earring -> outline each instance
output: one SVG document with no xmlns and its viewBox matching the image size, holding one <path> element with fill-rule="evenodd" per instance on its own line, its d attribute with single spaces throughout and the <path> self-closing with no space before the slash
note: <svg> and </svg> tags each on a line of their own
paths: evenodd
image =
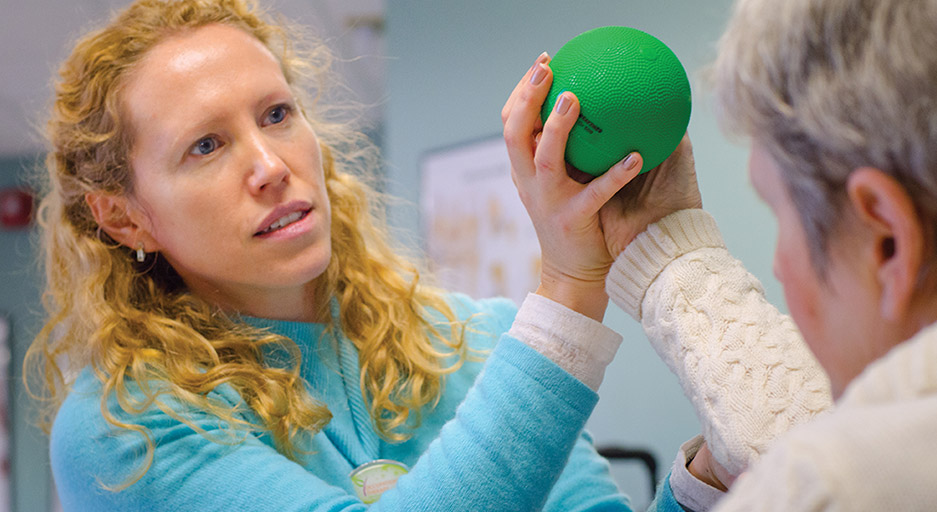
<svg viewBox="0 0 937 512">
<path fill-rule="evenodd" d="M 139 243 L 137 248 L 136 251 L 136 258 L 137 262 L 144 262 L 146 257 L 146 254 L 144 250 L 144 245 L 143 243 Z"/>
</svg>

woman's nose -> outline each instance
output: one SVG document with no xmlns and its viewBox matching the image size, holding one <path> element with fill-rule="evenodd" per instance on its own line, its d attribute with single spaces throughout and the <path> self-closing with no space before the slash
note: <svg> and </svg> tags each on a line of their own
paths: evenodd
<svg viewBox="0 0 937 512">
<path fill-rule="evenodd" d="M 287 182 L 290 174 L 289 168 L 273 147 L 261 134 L 249 140 L 249 158 L 248 162 L 249 168 L 248 184 L 253 193 L 260 193 L 273 189 L 278 189 Z"/>
</svg>

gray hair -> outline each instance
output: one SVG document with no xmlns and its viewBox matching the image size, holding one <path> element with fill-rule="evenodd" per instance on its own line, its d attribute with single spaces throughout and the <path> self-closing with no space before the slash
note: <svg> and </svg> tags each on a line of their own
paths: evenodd
<svg viewBox="0 0 937 512">
<path fill-rule="evenodd" d="M 718 114 L 725 130 L 750 135 L 768 151 L 781 168 L 783 179 L 800 214 L 809 240 L 812 260 L 819 270 L 825 269 L 829 237 L 835 231 L 849 173 L 860 166 L 871 166 L 886 172 L 906 188 L 926 226 L 937 226 L 937 53 L 937 0 L 738 0 L 727 29 L 719 43 L 719 54 L 712 68 Z"/>
</svg>

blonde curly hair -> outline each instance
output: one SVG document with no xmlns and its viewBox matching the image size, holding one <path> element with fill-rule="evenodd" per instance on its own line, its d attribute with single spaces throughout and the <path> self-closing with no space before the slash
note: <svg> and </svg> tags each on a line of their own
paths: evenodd
<svg viewBox="0 0 937 512">
<path fill-rule="evenodd" d="M 47 283 L 43 299 L 49 318 L 26 354 L 26 385 L 44 405 L 41 423 L 46 431 L 72 385 L 76 370 L 90 365 L 103 385 L 100 410 L 109 424 L 141 434 L 147 442 L 146 463 L 127 485 L 141 477 L 151 465 L 155 446 L 144 427 L 118 419 L 107 407 L 108 396 L 115 395 L 121 408 L 130 415 L 153 405 L 199 430 L 158 398 L 167 396 L 218 416 L 241 433 L 258 430 L 270 432 L 280 453 L 296 459 L 300 434 L 318 433 L 331 418 L 328 409 L 310 396 L 299 374 L 299 349 L 292 340 L 252 327 L 190 293 L 164 257 L 138 264 L 129 248 L 119 245 L 99 228 L 85 199 L 87 193 L 133 194 L 133 173 L 129 163 L 130 132 L 120 107 L 121 89 L 129 72 L 152 47 L 179 31 L 218 23 L 237 27 L 261 41 L 278 59 L 320 141 L 327 191 L 332 207 L 331 243 L 333 252 L 328 268 L 316 281 L 316 302 L 327 319 L 331 300 L 338 304 L 340 313 L 329 329 L 340 329 L 359 351 L 360 383 L 378 434 L 391 441 L 406 440 L 408 428 L 419 424 L 421 411 L 439 399 L 444 375 L 457 369 L 467 355 L 462 327 L 440 290 L 422 284 L 419 268 L 390 244 L 378 197 L 362 172 L 378 169 L 378 155 L 373 145 L 345 121 L 333 121 L 336 111 L 321 104 L 325 84 L 331 80 L 331 56 L 322 44 L 296 39 L 305 32 L 284 21 L 273 23 L 250 0 L 139 0 L 117 15 L 106 27 L 82 37 L 60 69 L 47 135 L 52 147 L 46 160 L 47 188 L 38 213 Z M 210 398 L 208 393 L 224 383 L 236 389 L 260 420 L 259 426 L 240 419 L 235 409 Z M 292 357 L 289 367 L 265 364 L 263 346 L 284 347 Z M 448 321 L 431 325 L 428 310 L 439 312 Z M 127 389 L 128 380 L 137 385 L 144 399 Z M 302 94 L 315 89 L 314 98 Z"/>
</svg>

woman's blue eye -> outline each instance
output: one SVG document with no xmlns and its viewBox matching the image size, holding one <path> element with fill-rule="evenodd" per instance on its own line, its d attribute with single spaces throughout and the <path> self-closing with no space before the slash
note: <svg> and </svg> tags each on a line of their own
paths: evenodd
<svg viewBox="0 0 937 512">
<path fill-rule="evenodd" d="M 282 122 L 287 116 L 289 112 L 289 107 L 283 105 L 279 105 L 281 106 L 274 107 L 268 114 L 267 118 L 269 123 L 273 124 L 277 124 Z"/>
<path fill-rule="evenodd" d="M 196 142 L 191 151 L 192 154 L 205 155 L 211 154 L 213 152 L 218 148 L 218 144 L 217 140 L 213 137 L 206 137 Z"/>
</svg>

